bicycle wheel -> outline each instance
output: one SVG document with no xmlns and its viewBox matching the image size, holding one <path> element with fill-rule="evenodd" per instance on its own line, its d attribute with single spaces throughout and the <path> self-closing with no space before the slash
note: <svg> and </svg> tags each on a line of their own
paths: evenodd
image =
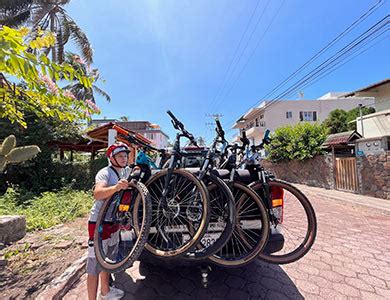
<svg viewBox="0 0 390 300">
<path fill-rule="evenodd" d="M 177 169 L 173 171 L 169 186 L 168 196 L 166 197 L 167 205 L 165 209 L 161 199 L 168 170 L 164 170 L 152 176 L 146 184 L 151 196 L 152 210 L 152 221 L 147 243 L 145 247 L 148 251 L 154 255 L 162 257 L 176 257 L 192 250 L 196 245 L 206 230 L 209 219 L 209 198 L 208 191 L 204 183 L 200 181 L 193 175 L 187 171 Z"/>
<path fill-rule="evenodd" d="M 273 208 L 270 212 L 271 229 L 274 234 L 279 234 L 283 235 L 284 243 L 281 249 L 271 251 L 272 245 L 266 247 L 264 252 L 259 255 L 259 258 L 270 263 L 281 264 L 286 264 L 296 261 L 304 256 L 311 248 L 315 240 L 317 229 L 317 225 L 315 213 L 313 208 L 307 197 L 294 186 L 281 180 L 274 179 L 269 182 L 271 199 L 274 204 Z M 264 197 L 263 186 L 261 182 L 256 182 L 250 185 L 260 196 Z"/>
<path fill-rule="evenodd" d="M 145 246 L 150 228 L 152 210 L 149 193 L 145 185 L 139 182 L 135 183 L 129 182 L 129 188 L 113 195 L 110 199 L 105 201 L 98 216 L 94 233 L 94 247 L 96 259 L 103 269 L 108 272 L 116 272 L 124 270 L 132 265 L 138 258 Z M 136 233 L 134 224 L 136 218 L 138 229 Z M 138 202 L 137 208 L 133 205 Z"/>
<path fill-rule="evenodd" d="M 238 267 L 249 263 L 259 255 L 267 243 L 269 232 L 269 221 L 266 209 L 259 196 L 250 188 L 245 185 L 238 182 L 234 182 L 229 184 L 234 196 L 236 211 L 236 218 L 232 236 L 218 252 L 208 258 L 214 263 L 222 266 L 231 267 Z"/>
<path fill-rule="evenodd" d="M 212 255 L 221 249 L 232 235 L 235 221 L 235 208 L 234 197 L 228 185 L 221 179 L 213 175 L 206 175 L 203 180 L 207 186 L 209 192 L 210 206 L 210 220 L 205 233 L 195 249 L 185 255 L 185 258 L 196 260 L 205 259 Z"/>
</svg>

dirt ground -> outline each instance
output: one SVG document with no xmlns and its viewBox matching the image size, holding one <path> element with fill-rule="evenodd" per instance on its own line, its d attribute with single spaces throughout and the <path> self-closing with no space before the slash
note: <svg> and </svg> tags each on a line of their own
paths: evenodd
<svg viewBox="0 0 390 300">
<path fill-rule="evenodd" d="M 7 260 L 7 266 L 0 266 L 0 299 L 19 299 L 34 298 L 45 288 L 46 284 L 50 282 L 55 278 L 63 273 L 74 261 L 82 256 L 86 251 L 88 235 L 87 232 L 87 217 L 79 218 L 72 222 L 65 224 L 58 225 L 49 229 L 29 233 L 21 240 L 1 250 L 0 251 L 0 257 Z"/>
</svg>

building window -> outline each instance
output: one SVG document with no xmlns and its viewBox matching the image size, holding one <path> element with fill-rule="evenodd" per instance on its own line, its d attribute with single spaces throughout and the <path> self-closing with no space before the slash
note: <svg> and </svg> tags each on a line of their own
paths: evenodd
<svg viewBox="0 0 390 300">
<path fill-rule="evenodd" d="M 287 119 L 292 118 L 292 113 L 293 112 L 289 111 L 287 112 L 286 113 L 286 117 Z"/>
<path fill-rule="evenodd" d="M 316 111 L 302 111 L 298 114 L 300 114 L 300 121 L 317 121 L 317 115 Z"/>
<path fill-rule="evenodd" d="M 257 117 L 255 120 L 255 126 L 258 127 L 259 125 L 259 121 Z"/>
</svg>

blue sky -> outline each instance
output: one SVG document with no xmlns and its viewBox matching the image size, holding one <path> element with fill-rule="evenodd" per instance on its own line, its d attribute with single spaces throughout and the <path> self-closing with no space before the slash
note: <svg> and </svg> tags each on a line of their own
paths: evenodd
<svg viewBox="0 0 390 300">
<path fill-rule="evenodd" d="M 99 85 L 113 97 L 110 104 L 99 98 L 97 103 L 102 110 L 100 117 L 115 118 L 126 116 L 135 120 L 148 120 L 159 125 L 173 139 L 175 132 L 165 111 L 171 109 L 194 135 L 209 138 L 214 135 L 204 123 L 213 121 L 206 114 L 219 113 L 223 115 L 222 122 L 226 127 L 231 126 L 233 121 L 252 106 L 274 87 L 305 62 L 378 1 L 349 0 L 339 1 L 279 0 L 263 0 L 165 1 L 74 0 L 65 8 L 89 37 L 94 49 L 94 66 L 99 68 L 106 82 Z M 390 44 L 388 38 L 382 41 L 314 84 L 303 89 L 305 99 L 315 99 L 330 91 L 352 91 L 390 76 L 390 64 L 389 60 Z M 382 6 L 316 62 L 320 63 L 389 13 L 389 1 Z M 238 54 L 227 74 L 228 68 L 239 44 Z M 297 99 L 299 94 L 293 93 L 288 99 Z M 305 75 L 309 69 L 300 74 Z"/>
</svg>

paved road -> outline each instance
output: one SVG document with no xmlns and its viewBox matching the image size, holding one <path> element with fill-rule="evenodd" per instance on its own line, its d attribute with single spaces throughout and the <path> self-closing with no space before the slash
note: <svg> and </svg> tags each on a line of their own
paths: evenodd
<svg viewBox="0 0 390 300">
<path fill-rule="evenodd" d="M 300 186 L 309 197 L 316 211 L 318 222 L 318 234 L 316 242 L 310 252 L 298 262 L 283 266 L 272 265 L 259 261 L 238 269 L 230 269 L 214 268 L 209 277 L 209 287 L 206 289 L 201 286 L 199 269 L 195 267 L 163 267 L 142 262 L 136 264 L 126 272 L 117 276 L 116 285 L 126 291 L 125 299 L 257 299 L 261 298 L 278 299 L 390 299 L 390 214 L 386 200 L 377 199 L 321 189 Z M 86 285 L 84 276 L 74 289 L 69 292 L 64 299 L 86 299 Z M 383 210 L 375 208 L 373 204 L 382 202 Z M 356 203 L 365 201 L 371 205 L 367 206 Z"/>
</svg>

